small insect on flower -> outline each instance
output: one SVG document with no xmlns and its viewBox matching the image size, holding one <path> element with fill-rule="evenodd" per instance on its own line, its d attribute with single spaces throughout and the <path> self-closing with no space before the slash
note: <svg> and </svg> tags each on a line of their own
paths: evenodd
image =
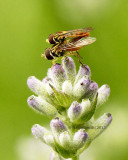
<svg viewBox="0 0 128 160">
<path fill-rule="evenodd" d="M 42 54 L 42 57 L 44 57 L 48 60 L 53 60 L 53 64 L 54 64 L 56 60 L 60 57 L 62 57 L 62 59 L 66 56 L 77 55 L 78 57 L 79 62 L 81 63 L 80 58 L 80 54 L 79 56 L 78 50 L 82 48 L 82 47 L 90 44 L 96 41 L 96 38 L 92 37 L 86 37 L 80 38 L 82 37 L 78 37 L 76 38 L 72 38 L 64 41 L 64 42 L 56 44 L 57 45 L 54 45 L 50 48 L 48 48 L 46 49 L 44 54 Z M 77 53 L 74 53 L 75 52 Z"/>
<path fill-rule="evenodd" d="M 46 42 L 50 43 L 51 44 L 55 44 L 60 43 L 65 41 L 65 39 L 70 38 L 76 37 L 75 38 L 79 37 L 83 38 L 81 37 L 88 37 L 90 33 L 91 30 L 92 32 L 92 28 L 91 27 L 87 27 L 89 28 L 77 29 L 73 30 L 65 31 L 56 32 L 55 34 L 50 34 L 48 38 L 47 40 L 46 38 Z"/>
<path fill-rule="evenodd" d="M 51 44 L 53 44 L 54 45 L 50 48 L 48 48 L 46 49 L 44 54 L 42 54 L 42 57 L 46 58 L 48 60 L 52 60 L 53 64 L 55 64 L 55 61 L 60 57 L 62 57 L 62 59 L 66 56 L 76 55 L 78 57 L 78 61 L 82 64 L 82 61 L 81 63 L 80 58 L 81 58 L 78 52 L 78 50 L 82 48 L 82 47 L 92 43 L 96 41 L 96 38 L 90 37 L 89 38 L 90 32 L 91 30 L 92 32 L 92 28 L 90 27 L 86 28 L 73 30 L 65 31 L 56 32 L 55 34 L 50 34 L 50 35 L 46 41 Z"/>
</svg>

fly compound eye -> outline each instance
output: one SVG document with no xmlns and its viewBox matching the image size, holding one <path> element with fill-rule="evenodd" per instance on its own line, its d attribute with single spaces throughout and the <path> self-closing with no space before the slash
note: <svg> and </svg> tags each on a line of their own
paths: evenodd
<svg viewBox="0 0 128 160">
<path fill-rule="evenodd" d="M 55 42 L 53 38 L 54 38 L 53 34 L 50 34 L 48 38 L 49 43 L 51 44 L 55 44 Z"/>
<path fill-rule="evenodd" d="M 49 60 L 50 60 L 54 59 L 53 55 L 52 57 L 50 53 L 51 52 L 50 48 L 48 48 L 44 51 L 46 52 L 44 53 L 46 58 Z"/>
</svg>

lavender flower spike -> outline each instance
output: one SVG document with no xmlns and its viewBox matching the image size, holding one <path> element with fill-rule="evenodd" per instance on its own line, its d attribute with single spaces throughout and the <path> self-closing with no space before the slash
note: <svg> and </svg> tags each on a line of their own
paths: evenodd
<svg viewBox="0 0 128 160">
<path fill-rule="evenodd" d="M 94 119 L 98 106 L 102 105 L 108 98 L 110 92 L 110 88 L 106 85 L 102 85 L 99 89 L 97 83 L 91 80 L 90 76 L 91 72 L 89 66 L 85 65 L 81 65 L 77 73 L 76 68 L 74 61 L 71 57 L 66 57 L 62 62 L 62 64 L 56 64 L 51 67 L 48 71 L 47 76 L 41 81 L 33 76 L 29 78 L 27 82 L 29 87 L 37 96 L 33 95 L 28 98 L 28 105 L 34 110 L 50 118 L 50 131 L 39 125 L 34 125 L 32 128 L 32 134 L 37 138 L 38 138 L 53 149 L 54 153 L 51 155 L 50 160 L 61 160 L 66 159 L 75 160 L 79 160 L 80 153 L 84 151 L 91 143 L 94 139 L 98 136 L 108 127 L 112 120 L 112 115 L 109 113 L 105 113 L 100 117 L 96 120 Z"/>
</svg>

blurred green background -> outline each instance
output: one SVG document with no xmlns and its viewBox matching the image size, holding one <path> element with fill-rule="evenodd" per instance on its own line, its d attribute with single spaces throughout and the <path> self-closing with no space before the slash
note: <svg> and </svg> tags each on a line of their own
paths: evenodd
<svg viewBox="0 0 128 160">
<path fill-rule="evenodd" d="M 5 160 L 17 160 L 17 151 L 16 147 L 18 140 L 21 137 L 31 135 L 31 126 L 36 123 L 42 124 L 46 124 L 50 121 L 44 116 L 42 116 L 35 113 L 28 107 L 26 100 L 32 93 L 28 88 L 26 82 L 28 77 L 33 75 L 40 79 L 46 76 L 47 70 L 51 65 L 51 62 L 41 58 L 41 53 L 50 45 L 45 42 L 45 40 L 51 32 L 52 33 L 63 30 L 68 30 L 80 28 L 91 27 L 95 28 L 90 34 L 98 39 L 94 44 L 87 46 L 80 50 L 80 55 L 85 59 L 82 61 L 90 66 L 92 74 L 92 79 L 100 85 L 107 83 L 111 89 L 111 95 L 107 103 L 99 110 L 98 114 L 101 114 L 105 112 L 109 112 L 113 114 L 113 121 L 111 125 L 101 137 L 97 138 L 90 148 L 84 155 L 85 159 L 94 160 L 114 160 L 127 159 L 128 139 L 127 137 L 128 133 L 128 110 L 127 106 L 128 102 L 128 81 L 128 46 L 127 42 L 128 38 L 128 0 L 0 0 L 0 92 L 0 159 Z M 75 62 L 79 65 L 77 58 L 74 57 Z"/>
</svg>

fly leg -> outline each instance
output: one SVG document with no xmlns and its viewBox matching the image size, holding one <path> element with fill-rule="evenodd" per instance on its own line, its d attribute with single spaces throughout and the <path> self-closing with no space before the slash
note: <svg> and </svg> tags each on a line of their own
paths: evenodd
<svg viewBox="0 0 128 160">
<path fill-rule="evenodd" d="M 61 59 L 61 63 L 63 60 L 66 56 L 63 56 Z"/>
<path fill-rule="evenodd" d="M 55 65 L 55 63 L 59 58 L 60 57 L 56 57 L 56 58 L 52 60 L 52 64 L 54 65 L 51 66 Z"/>
<path fill-rule="evenodd" d="M 41 54 L 41 58 L 42 57 L 45 59 L 47 59 L 44 54 Z"/>
<path fill-rule="evenodd" d="M 56 48 L 61 44 L 59 43 L 58 43 L 55 45 L 54 45 L 53 49 L 54 47 L 54 52 L 56 52 Z"/>
<path fill-rule="evenodd" d="M 83 64 L 80 60 L 80 58 L 82 58 L 79 54 L 77 50 L 76 53 L 72 52 L 66 53 L 65 56 L 73 56 L 71 55 L 76 56 L 78 57 L 78 62 L 83 65 Z M 63 56 L 63 58 L 64 58 L 64 57 Z"/>
<path fill-rule="evenodd" d="M 74 55 L 72 56 L 77 56 L 77 53 L 71 52 L 67 53 L 63 56 L 65 57 L 70 56 Z"/>
<path fill-rule="evenodd" d="M 72 52 L 68 52 L 70 53 L 66 53 L 62 56 L 61 60 L 61 64 L 62 62 L 67 56 L 76 55 L 78 55 Z"/>
<path fill-rule="evenodd" d="M 83 65 L 83 64 L 80 59 L 80 58 L 83 59 L 78 52 L 79 51 L 76 51 L 79 63 Z"/>
<path fill-rule="evenodd" d="M 82 57 L 81 57 L 79 53 L 77 52 L 79 51 L 76 51 L 77 55 L 82 59 L 84 58 Z"/>
</svg>

